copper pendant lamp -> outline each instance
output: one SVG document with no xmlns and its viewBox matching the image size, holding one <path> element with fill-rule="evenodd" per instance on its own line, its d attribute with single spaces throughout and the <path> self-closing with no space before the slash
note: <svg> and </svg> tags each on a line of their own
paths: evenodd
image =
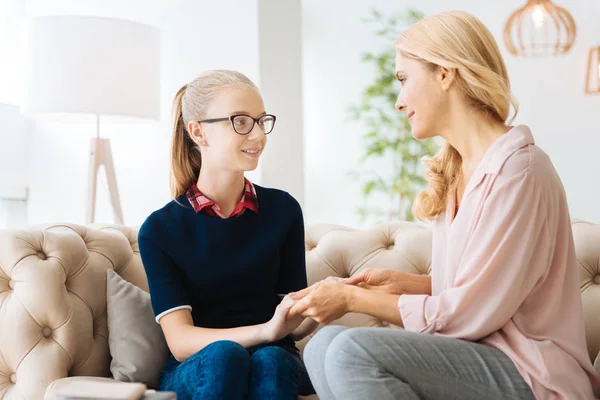
<svg viewBox="0 0 600 400">
<path fill-rule="evenodd" d="M 527 0 L 526 4 L 511 15 L 506 22 L 504 29 L 504 42 L 509 52 L 516 56 L 533 56 L 562 55 L 567 53 L 572 48 L 576 35 L 576 24 L 570 13 L 565 9 L 554 4 L 549 0 Z"/>
</svg>

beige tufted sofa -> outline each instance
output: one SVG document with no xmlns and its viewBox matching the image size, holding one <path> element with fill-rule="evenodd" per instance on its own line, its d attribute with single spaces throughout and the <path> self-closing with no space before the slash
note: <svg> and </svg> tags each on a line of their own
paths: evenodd
<svg viewBox="0 0 600 400">
<path fill-rule="evenodd" d="M 106 312 L 106 270 L 112 268 L 127 280 L 147 290 L 147 284 L 137 246 L 137 231 L 132 228 L 117 226 L 83 226 L 65 224 L 43 226 L 24 231 L 0 231 L 0 399 L 42 399 L 48 388 L 47 398 L 52 398 L 52 389 L 59 379 L 71 376 L 110 377 L 108 339 Z M 427 274 L 430 270 L 431 233 L 428 228 L 414 223 L 390 222 L 361 231 L 333 225 L 313 225 L 307 227 L 307 270 L 310 283 L 332 276 L 348 277 L 367 267 L 391 268 L 414 273 Z M 590 358 L 595 360 L 600 348 L 600 226 L 577 221 L 573 223 L 581 281 L 581 289 L 586 322 L 587 341 Z M 353 326 L 386 326 L 383 322 L 367 316 L 347 315 L 338 322 Z M 306 341 L 299 343 L 302 349 Z"/>
</svg>

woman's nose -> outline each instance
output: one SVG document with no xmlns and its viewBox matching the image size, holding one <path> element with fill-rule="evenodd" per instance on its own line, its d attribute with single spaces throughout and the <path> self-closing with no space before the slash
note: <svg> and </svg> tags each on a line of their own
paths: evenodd
<svg viewBox="0 0 600 400">
<path fill-rule="evenodd" d="M 399 95 L 395 104 L 395 108 L 399 111 L 402 112 L 406 110 L 406 106 L 401 98 L 401 96 Z"/>
</svg>

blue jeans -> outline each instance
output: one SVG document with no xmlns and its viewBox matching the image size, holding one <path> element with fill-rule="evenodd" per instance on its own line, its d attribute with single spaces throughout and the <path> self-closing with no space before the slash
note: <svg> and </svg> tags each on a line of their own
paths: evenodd
<svg viewBox="0 0 600 400">
<path fill-rule="evenodd" d="M 194 399 L 214 399 L 235 400 L 239 399 L 262 400 L 276 399 L 287 400 L 296 400 L 299 394 L 315 394 L 303 362 L 296 351 L 276 346 L 259 346 L 247 349 L 235 342 L 229 341 L 219 341 L 211 344 L 181 363 L 171 357 L 165 366 L 160 383 L 160 390 L 177 392 L 178 400 Z"/>
</svg>

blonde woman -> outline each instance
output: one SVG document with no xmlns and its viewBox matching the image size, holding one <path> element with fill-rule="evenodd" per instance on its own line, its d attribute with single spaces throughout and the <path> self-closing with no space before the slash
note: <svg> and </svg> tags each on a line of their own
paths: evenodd
<svg viewBox="0 0 600 400">
<path fill-rule="evenodd" d="M 446 12 L 425 18 L 407 29 L 396 44 L 396 73 L 402 87 L 395 107 L 408 116 L 416 140 L 440 136 L 446 141 L 441 151 L 426 163 L 429 187 L 417 199 L 413 210 L 420 219 L 433 220 L 432 277 L 382 270 L 369 270 L 344 282 L 324 281 L 291 296 L 297 301 L 289 315 L 302 315 L 327 324 L 347 312 L 365 313 L 404 327 L 404 329 L 324 327 L 308 344 L 304 354 L 309 374 L 321 399 L 396 399 L 592 399 L 599 384 L 586 350 L 578 274 L 568 208 L 563 186 L 548 156 L 535 143 L 528 126 L 509 126 L 509 107 L 518 108 L 511 95 L 507 71 L 493 36 L 479 20 L 466 12 Z"/>
<path fill-rule="evenodd" d="M 316 326 L 313 320 L 300 318 L 286 318 L 292 301 L 281 297 L 287 292 L 306 288 L 306 280 L 303 215 L 298 202 L 285 191 L 257 186 L 244 177 L 244 172 L 255 169 L 277 118 L 267 113 L 259 90 L 247 77 L 236 71 L 217 70 L 206 72 L 181 88 L 175 96 L 171 162 L 173 201 L 151 214 L 139 230 L 139 248 L 147 275 L 153 308 L 172 355 L 165 366 L 160 382 L 160 389 L 177 393 L 178 399 L 254 399 L 258 400 L 279 399 L 296 400 L 298 394 L 315 393 L 294 342 L 310 333 Z"/>
</svg>

